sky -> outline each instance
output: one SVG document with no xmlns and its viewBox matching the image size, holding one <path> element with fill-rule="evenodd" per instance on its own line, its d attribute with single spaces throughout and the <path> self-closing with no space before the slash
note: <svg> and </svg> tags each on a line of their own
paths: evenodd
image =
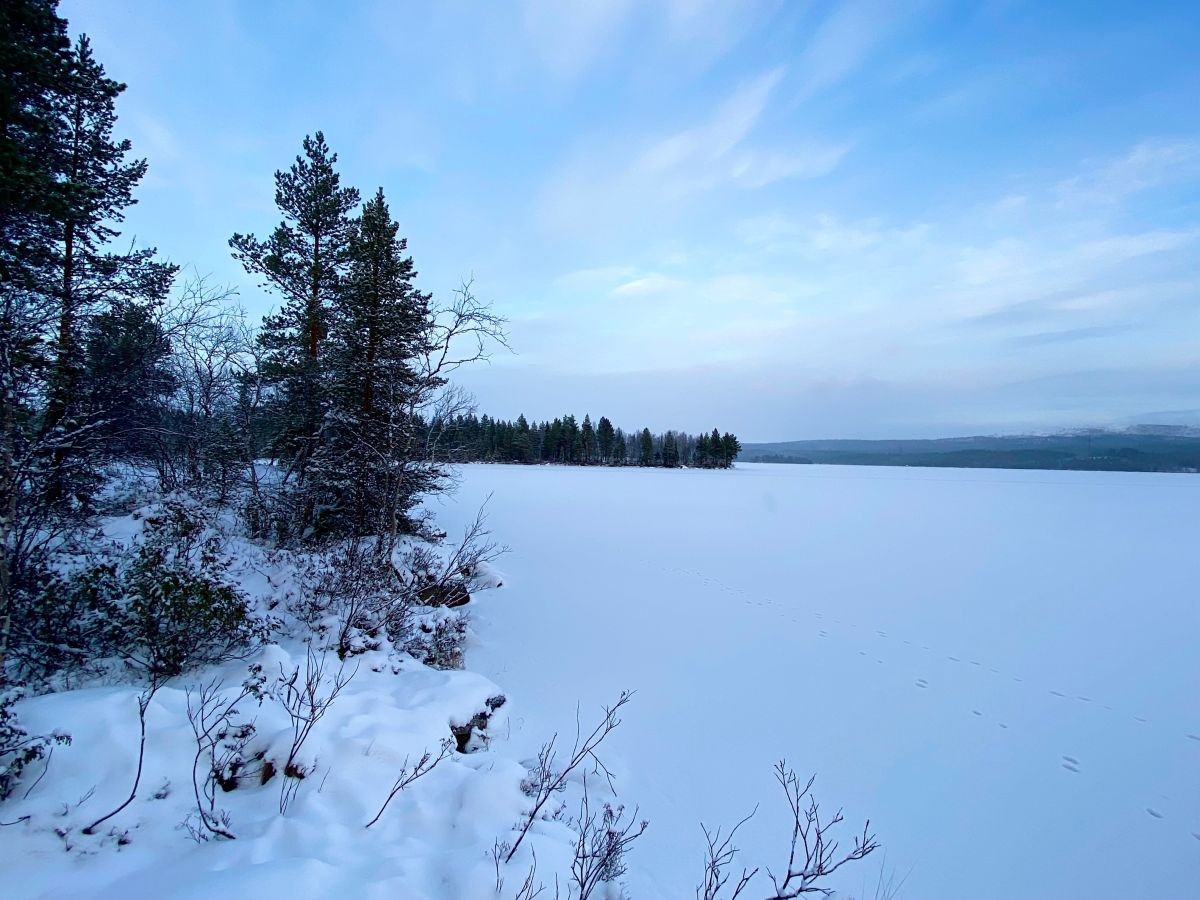
<svg viewBox="0 0 1200 900">
<path fill-rule="evenodd" d="M 418 285 L 445 300 L 465 279 L 508 320 L 511 348 L 461 377 L 485 413 L 504 417 L 603 414 L 625 428 L 732 430 L 745 441 L 846 437 L 925 437 L 1135 423 L 1200 424 L 1200 3 L 1167 2 L 660 0 L 370 2 L 69 0 L 60 7 L 75 32 L 87 32 L 110 75 L 130 85 L 118 104 L 119 131 L 151 165 L 123 232 L 190 270 L 235 288 L 255 319 L 278 303 L 231 259 L 226 241 L 235 232 L 267 233 L 277 222 L 272 174 L 292 162 L 305 135 L 321 129 L 338 156 L 342 178 L 368 196 L 383 187 L 419 270 Z"/>
</svg>

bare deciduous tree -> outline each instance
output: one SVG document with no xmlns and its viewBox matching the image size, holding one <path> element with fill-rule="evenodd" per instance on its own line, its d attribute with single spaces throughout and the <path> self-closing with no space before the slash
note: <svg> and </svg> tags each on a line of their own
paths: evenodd
<svg viewBox="0 0 1200 900">
<path fill-rule="evenodd" d="M 133 784 L 129 795 L 123 802 L 110 812 L 97 819 L 83 829 L 83 834 L 89 835 L 94 834 L 97 827 L 122 811 L 135 799 L 143 770 L 146 738 L 146 717 L 149 706 L 158 689 L 162 686 L 162 682 L 155 674 L 149 674 L 149 684 L 138 697 L 138 709 L 140 733 L 137 763 Z"/>
<path fill-rule="evenodd" d="M 441 744 L 436 758 L 429 749 L 425 751 L 414 766 L 410 770 L 408 758 L 406 759 L 393 785 L 378 812 L 365 827 L 369 828 L 379 820 L 394 797 L 414 782 L 430 772 L 442 761 L 451 754 L 454 742 L 446 738 Z"/>
<path fill-rule="evenodd" d="M 635 692 L 627 690 L 621 692 L 614 705 L 604 707 L 604 714 L 601 720 L 587 736 L 583 736 L 577 709 L 576 734 L 567 763 L 561 770 L 557 769 L 556 734 L 540 749 L 536 763 L 526 783 L 533 803 L 518 827 L 518 836 L 505 858 L 505 864 L 511 860 L 543 808 L 553 795 L 563 789 L 571 773 L 587 760 L 592 760 L 600 765 L 594 751 L 620 723 L 619 712 L 632 698 Z"/>
<path fill-rule="evenodd" d="M 844 820 L 840 810 L 825 822 L 821 820 L 819 805 L 811 793 L 815 775 L 803 784 L 793 770 L 787 767 L 785 759 L 775 765 L 775 776 L 786 796 L 793 819 L 789 855 L 783 875 L 777 876 L 768 869 L 768 874 L 775 891 L 770 900 L 792 900 L 804 894 L 831 894 L 832 890 L 818 882 L 831 875 L 847 863 L 863 859 L 879 846 L 874 834 L 870 833 L 868 819 L 861 835 L 854 836 L 852 850 L 839 854 L 839 842 L 829 833 Z"/>
<path fill-rule="evenodd" d="M 264 681 L 260 666 L 252 666 L 250 677 L 243 683 L 241 691 L 231 699 L 226 699 L 220 694 L 224 684 L 218 679 L 186 690 L 187 714 L 197 745 L 192 768 L 192 784 L 201 828 L 213 835 L 231 840 L 235 838 L 230 826 L 228 814 L 216 808 L 216 791 L 220 780 L 246 774 L 242 771 L 243 753 L 254 731 L 253 722 L 234 725 L 234 717 L 238 715 L 238 705 L 251 698 L 261 700 Z"/>
<path fill-rule="evenodd" d="M 721 827 L 711 831 L 705 826 L 701 826 L 707 841 L 703 882 L 696 889 L 696 900 L 719 900 L 721 893 L 729 881 L 732 873 L 728 871 L 739 849 L 733 844 L 737 831 L 757 812 L 757 808 L 737 823 L 723 837 Z M 727 900 L 735 900 L 759 871 L 757 867 L 752 870 L 743 869 Z"/>
<path fill-rule="evenodd" d="M 802 783 L 794 771 L 787 766 L 786 760 L 780 760 L 774 768 L 775 777 L 785 794 L 792 817 L 792 826 L 787 863 L 782 875 L 777 876 L 768 868 L 767 873 L 774 889 L 768 900 L 793 900 L 801 895 L 816 894 L 830 896 L 835 892 L 823 881 L 846 864 L 863 859 L 880 846 L 867 821 L 861 835 L 855 836 L 852 849 L 839 854 L 839 842 L 832 838 L 831 831 L 844 820 L 840 810 L 830 819 L 822 821 L 819 806 L 812 794 L 815 776 Z M 701 884 L 696 887 L 696 900 L 736 900 L 760 869 L 744 870 L 726 899 L 722 893 L 731 880 L 730 869 L 738 852 L 733 843 L 736 833 L 757 811 L 757 807 L 723 836 L 720 828 L 713 831 L 702 825 L 707 842 L 704 873 Z"/>
<path fill-rule="evenodd" d="M 300 783 L 309 772 L 298 762 L 301 751 L 316 724 L 325 716 L 336 699 L 357 672 L 357 667 L 347 674 L 344 661 L 326 684 L 325 671 L 325 653 L 317 654 L 310 645 L 306 651 L 305 665 L 302 678 L 298 665 L 290 674 L 281 668 L 277 682 L 275 695 L 285 710 L 291 722 L 292 738 L 284 767 L 279 804 L 279 813 L 284 814 L 300 788 Z"/>
<path fill-rule="evenodd" d="M 637 808 L 627 817 L 624 806 L 614 807 L 606 802 L 600 810 L 591 809 L 587 780 L 585 775 L 578 819 L 575 823 L 577 835 L 571 869 L 572 882 L 575 886 L 578 900 L 588 900 L 601 883 L 612 881 L 624 874 L 626 870 L 624 855 L 632 843 L 644 833 L 649 824 L 647 820 L 639 820 Z"/>
</svg>

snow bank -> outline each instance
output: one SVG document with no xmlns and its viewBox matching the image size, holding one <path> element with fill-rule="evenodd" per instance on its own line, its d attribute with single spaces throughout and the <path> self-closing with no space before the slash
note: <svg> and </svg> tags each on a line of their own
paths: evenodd
<svg viewBox="0 0 1200 900">
<path fill-rule="evenodd" d="M 0 858 L 9 897 L 209 897 L 213 896 L 447 898 L 495 897 L 496 867 L 490 853 L 498 840 L 510 839 L 529 803 L 521 788 L 528 771 L 504 740 L 510 708 L 499 685 L 471 671 L 435 670 L 400 652 L 386 648 L 354 655 L 341 664 L 331 652 L 325 659 L 325 682 L 353 675 L 297 757 L 306 775 L 284 815 L 279 813 L 281 788 L 295 779 L 250 777 L 215 796 L 236 839 L 196 840 L 196 804 L 192 779 L 197 747 L 188 716 L 189 689 L 218 682 L 227 697 L 235 696 L 253 666 L 260 668 L 267 690 L 295 670 L 305 671 L 308 649 L 298 636 L 267 646 L 247 659 L 188 673 L 157 690 L 147 709 L 144 769 L 135 801 L 89 836 L 82 829 L 128 797 L 139 756 L 138 698 L 142 687 L 118 680 L 21 700 L 16 710 L 30 734 L 66 730 L 73 743 L 55 748 L 46 766 L 35 762 L 2 812 L 11 825 L 0 830 Z M 303 554 L 276 553 L 237 538 L 229 540 L 230 576 L 286 633 L 289 605 L 303 589 Z M 292 740 L 291 722 L 280 703 L 243 699 L 233 721 L 255 723 L 245 756 L 260 755 L 282 767 Z M 538 822 L 504 876 L 510 885 L 520 884 L 535 851 L 543 870 L 566 872 L 573 836 L 556 822 Z M 439 748 L 481 713 L 490 714 L 485 733 L 473 732 L 469 753 L 454 752 L 392 799 L 376 824 L 369 828 L 401 771 Z M 491 566 L 474 580 L 471 610 L 487 607 L 504 577 Z M 102 528 L 105 539 L 125 544 L 140 533 L 139 515 L 110 519 Z"/>
</svg>

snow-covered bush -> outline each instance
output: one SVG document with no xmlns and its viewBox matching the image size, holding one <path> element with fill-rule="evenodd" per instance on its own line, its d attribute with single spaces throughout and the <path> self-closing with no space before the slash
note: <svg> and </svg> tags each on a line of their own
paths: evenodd
<svg viewBox="0 0 1200 900">
<path fill-rule="evenodd" d="M 21 696 L 18 688 L 0 693 L 0 800 L 7 799 L 25 768 L 32 763 L 45 757 L 55 744 L 70 744 L 70 736 L 63 733 L 30 736 L 20 724 L 13 706 Z"/>
<path fill-rule="evenodd" d="M 16 665 L 34 679 L 77 672 L 115 658 L 155 677 L 173 677 L 193 666 L 238 658 L 265 635 L 265 624 L 252 613 L 248 599 L 229 580 L 222 540 L 214 528 L 204 522 L 198 506 L 177 497 L 158 505 L 144 520 L 141 537 L 128 547 L 108 546 L 94 549 L 85 563 L 73 558 L 62 559 L 57 570 L 45 572 L 37 589 L 16 595 L 11 653 Z"/>
<path fill-rule="evenodd" d="M 468 616 L 463 612 L 442 607 L 418 617 L 414 628 L 403 646 L 406 651 L 429 667 L 440 669 L 462 669 L 464 659 L 463 649 L 467 635 Z"/>
<path fill-rule="evenodd" d="M 165 541 L 153 540 L 141 546 L 123 573 L 122 586 L 125 596 L 118 615 L 111 622 L 111 640 L 119 656 L 157 676 L 175 676 L 194 666 L 224 661 L 239 656 L 262 635 L 262 626 L 251 614 L 246 597 L 223 578 L 225 566 L 217 551 L 216 539 L 208 536 L 192 547 L 173 546 Z"/>
<path fill-rule="evenodd" d="M 44 569 L 12 595 L 13 617 L 9 651 L 14 670 L 37 683 L 58 672 L 69 676 L 82 672 L 102 658 L 111 656 L 110 629 L 112 618 L 118 611 L 121 592 L 117 555 L 112 547 L 97 547 L 90 565 L 58 571 Z"/>
<path fill-rule="evenodd" d="M 413 629 L 412 617 L 413 596 L 401 579 L 382 543 L 374 540 L 351 540 L 315 557 L 309 567 L 309 580 L 315 584 L 312 591 L 298 600 L 292 610 L 313 631 L 336 631 L 333 647 L 341 658 L 381 648 L 384 637 L 402 645 Z"/>
</svg>

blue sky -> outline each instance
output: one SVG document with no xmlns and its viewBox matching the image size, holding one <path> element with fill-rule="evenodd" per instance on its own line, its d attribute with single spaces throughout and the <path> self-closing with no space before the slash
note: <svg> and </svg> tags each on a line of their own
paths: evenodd
<svg viewBox="0 0 1200 900">
<path fill-rule="evenodd" d="M 272 305 L 229 256 L 226 241 L 234 231 L 265 233 L 276 223 L 271 173 L 291 162 L 304 134 L 321 129 L 340 156 L 343 178 L 368 194 L 383 185 L 417 263 L 422 287 L 444 297 L 465 277 L 510 320 L 513 349 L 463 379 L 485 411 L 504 416 L 603 413 L 625 427 L 732 429 L 745 439 L 927 436 L 1145 421 L 1200 422 L 1200 4 L 1072 2 L 738 2 L 731 0 L 456 2 L 72 2 L 61 5 L 74 30 L 87 30 L 110 74 L 130 84 L 119 106 L 121 130 L 152 165 L 125 230 L 175 260 L 237 287 L 255 317 Z"/>
</svg>

